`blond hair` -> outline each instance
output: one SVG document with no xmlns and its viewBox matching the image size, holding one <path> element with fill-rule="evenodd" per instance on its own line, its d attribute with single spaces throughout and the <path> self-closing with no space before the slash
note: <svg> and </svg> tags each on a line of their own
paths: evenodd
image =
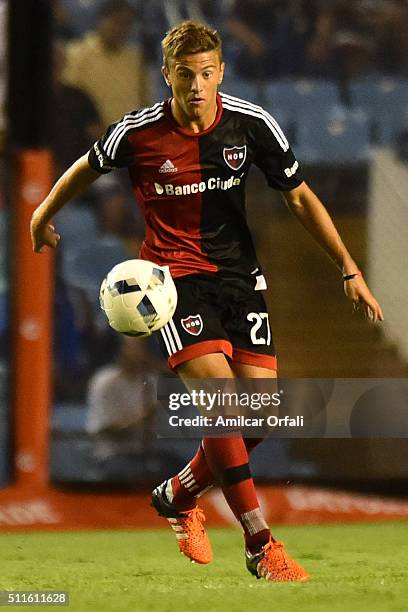
<svg viewBox="0 0 408 612">
<path fill-rule="evenodd" d="M 188 20 L 178 24 L 168 31 L 161 44 L 163 55 L 163 63 L 166 68 L 170 59 L 176 59 L 186 55 L 211 51 L 217 51 L 221 63 L 222 55 L 221 49 L 222 45 L 220 36 L 216 30 L 198 21 Z"/>
</svg>

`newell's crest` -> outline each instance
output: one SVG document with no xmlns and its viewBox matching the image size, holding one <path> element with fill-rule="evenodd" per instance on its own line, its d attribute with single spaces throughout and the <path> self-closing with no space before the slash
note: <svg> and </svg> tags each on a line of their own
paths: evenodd
<svg viewBox="0 0 408 612">
<path fill-rule="evenodd" d="M 240 169 L 245 162 L 246 158 L 247 151 L 247 147 L 245 144 L 244 146 L 234 147 L 229 148 L 224 146 L 223 152 L 223 156 L 226 163 L 232 170 L 236 170 Z"/>
<path fill-rule="evenodd" d="M 192 335 L 196 336 L 200 334 L 203 328 L 203 322 L 201 317 L 198 313 L 197 315 L 191 315 L 185 319 L 181 319 L 181 324 L 184 330 L 188 333 Z"/>
</svg>

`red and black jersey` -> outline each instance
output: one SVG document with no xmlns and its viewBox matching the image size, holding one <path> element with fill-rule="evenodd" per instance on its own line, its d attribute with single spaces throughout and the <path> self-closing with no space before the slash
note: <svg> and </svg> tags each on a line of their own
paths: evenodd
<svg viewBox="0 0 408 612">
<path fill-rule="evenodd" d="M 252 162 L 263 171 L 270 186 L 278 190 L 287 191 L 297 187 L 302 181 L 297 162 L 281 129 L 273 117 L 259 106 L 222 93 L 217 96 L 217 114 L 214 122 L 207 130 L 197 133 L 179 126 L 171 113 L 170 100 L 163 101 L 149 108 L 129 113 L 120 121 L 110 126 L 104 136 L 94 145 L 89 154 L 89 163 L 97 172 L 106 173 L 116 167 L 128 167 L 135 196 L 143 210 L 146 227 L 146 236 L 141 249 L 141 258 L 169 266 L 173 276 L 211 272 L 247 274 L 259 267 L 246 218 L 245 183 Z"/>
</svg>

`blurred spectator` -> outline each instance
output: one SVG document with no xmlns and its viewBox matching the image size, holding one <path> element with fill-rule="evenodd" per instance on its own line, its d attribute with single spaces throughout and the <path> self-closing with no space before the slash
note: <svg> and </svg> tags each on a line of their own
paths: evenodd
<svg viewBox="0 0 408 612">
<path fill-rule="evenodd" d="M 97 203 L 96 209 L 98 222 L 100 231 L 104 234 L 108 234 L 120 239 L 131 255 L 137 258 L 144 235 L 144 222 L 139 207 L 135 206 L 134 199 L 127 186 L 127 182 L 118 180 L 119 176 L 105 175 L 99 179 L 95 186 L 95 192 Z"/>
<path fill-rule="evenodd" d="M 107 0 L 53 0 L 54 16 L 56 26 L 56 30 L 58 37 L 68 40 L 81 37 L 87 32 L 94 28 L 100 9 Z M 144 4 L 143 0 L 127 0 L 130 6 L 137 11 L 143 10 Z M 133 41 L 133 36 L 138 34 L 138 23 L 136 23 L 134 28 L 131 33 L 130 37 Z M 150 0 L 149 4 L 158 1 L 156 0 Z"/>
<path fill-rule="evenodd" d="M 321 9 L 317 20 L 315 34 L 308 51 L 308 55 L 315 72 L 328 76 L 334 76 L 345 80 L 377 72 L 392 74 L 406 74 L 408 67 L 408 39 L 406 32 L 408 25 L 408 6 L 403 0 L 356 0 L 352 2 L 345 0 L 334 0 L 329 3 L 321 1 Z"/>
<path fill-rule="evenodd" d="M 54 35 L 60 40 L 67 41 L 71 40 L 76 37 L 74 29 L 71 23 L 71 15 L 69 10 L 65 3 L 61 0 L 54 0 L 52 4 L 53 17 L 54 27 Z"/>
<path fill-rule="evenodd" d="M 54 154 L 57 177 L 61 174 L 79 157 L 88 151 L 94 141 L 98 139 L 103 131 L 103 129 L 99 115 L 94 103 L 86 93 L 77 87 L 65 85 L 61 80 L 66 63 L 66 57 L 65 50 L 62 44 L 57 42 L 54 46 L 54 75 L 53 108 L 50 130 L 51 147 Z"/>
<path fill-rule="evenodd" d="M 156 386 L 158 374 L 157 364 L 148 352 L 148 346 L 145 340 L 123 337 L 121 348 L 116 362 L 97 371 L 89 382 L 88 393 L 88 411 L 86 428 L 94 441 L 94 455 L 96 460 L 108 470 L 109 475 L 118 474 L 123 475 L 123 470 L 131 469 L 135 458 L 140 457 L 151 447 L 156 436 L 155 428 L 156 416 Z"/>
<path fill-rule="evenodd" d="M 397 138 L 396 147 L 396 152 L 400 161 L 408 164 L 408 130 L 404 130 Z"/>
<path fill-rule="evenodd" d="M 124 0 L 109 0 L 101 6 L 95 31 L 89 33 L 78 41 L 70 43 L 67 47 L 67 64 L 64 77 L 66 83 L 83 90 L 93 99 L 103 123 L 107 125 L 118 120 L 129 110 L 149 105 L 151 101 L 148 70 L 141 50 L 126 44 L 136 18 L 135 12 L 131 5 Z"/>
<path fill-rule="evenodd" d="M 55 282 L 54 309 L 54 328 L 53 369 L 54 391 L 55 398 L 59 401 L 80 401 L 84 395 L 88 378 L 92 369 L 93 363 L 92 357 L 94 340 L 96 333 L 94 329 L 93 312 L 85 296 L 79 291 L 74 288 L 67 287 L 57 267 L 57 272 Z"/>
<path fill-rule="evenodd" d="M 303 73 L 305 57 L 305 50 L 310 39 L 315 19 L 315 3 L 298 0 L 285 1 L 281 0 L 234 0 L 227 17 L 226 28 L 230 38 L 226 45 L 227 57 L 230 56 L 238 75 L 248 79 L 260 79 L 274 77 L 282 77 Z M 232 52 L 227 52 L 229 46 Z"/>
</svg>

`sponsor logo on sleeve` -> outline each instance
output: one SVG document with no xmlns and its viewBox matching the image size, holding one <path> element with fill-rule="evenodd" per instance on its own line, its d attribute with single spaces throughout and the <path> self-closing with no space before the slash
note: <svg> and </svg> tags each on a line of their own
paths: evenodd
<svg viewBox="0 0 408 612">
<path fill-rule="evenodd" d="M 299 167 L 299 165 L 298 161 L 295 161 L 293 165 L 289 168 L 285 168 L 284 172 L 287 177 L 289 178 L 293 176 L 295 174 Z"/>
<path fill-rule="evenodd" d="M 93 147 L 97 158 L 99 162 L 100 167 L 103 169 L 109 170 L 113 167 L 106 163 L 103 155 L 98 145 L 98 143 L 95 143 Z"/>
</svg>

